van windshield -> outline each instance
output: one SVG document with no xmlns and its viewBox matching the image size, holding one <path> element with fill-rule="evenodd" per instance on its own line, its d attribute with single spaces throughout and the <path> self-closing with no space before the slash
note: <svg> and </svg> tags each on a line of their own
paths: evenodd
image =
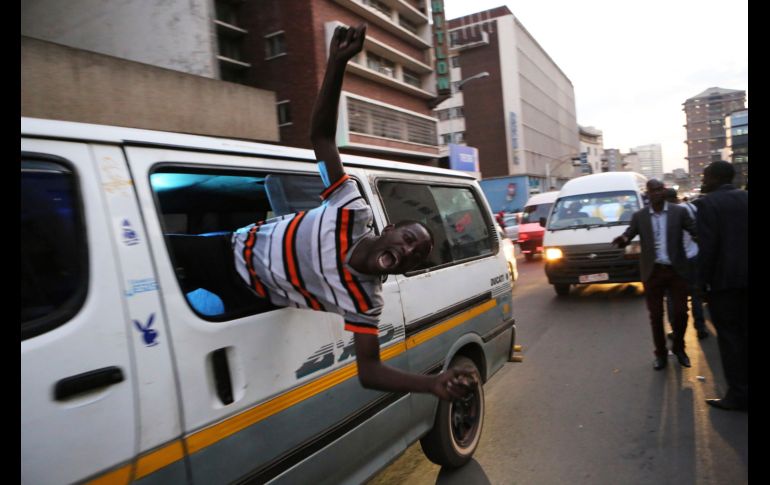
<svg viewBox="0 0 770 485">
<path fill-rule="evenodd" d="M 524 207 L 524 212 L 521 219 L 521 224 L 532 223 L 539 223 L 540 218 L 547 218 L 553 203 L 545 203 L 543 204 L 532 205 Z"/>
<path fill-rule="evenodd" d="M 639 201 L 636 193 L 632 191 L 614 191 L 570 196 L 566 196 L 558 199 L 555 204 L 552 215 L 548 221 L 547 229 L 552 230 L 568 229 L 586 227 L 599 227 L 628 224 L 633 213 L 639 209 Z"/>
</svg>

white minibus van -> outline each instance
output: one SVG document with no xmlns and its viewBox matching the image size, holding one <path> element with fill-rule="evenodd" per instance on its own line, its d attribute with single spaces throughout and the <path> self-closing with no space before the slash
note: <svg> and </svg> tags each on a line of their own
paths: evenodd
<svg viewBox="0 0 770 485">
<path fill-rule="evenodd" d="M 626 229 L 633 213 L 644 206 L 644 192 L 647 179 L 642 175 L 632 172 L 607 172 L 578 177 L 567 182 L 561 189 L 548 217 L 544 238 L 545 258 L 545 271 L 549 282 L 560 296 L 568 295 L 571 284 L 640 282 L 639 263 L 640 248 L 638 238 L 624 249 L 613 247 L 610 242 Z"/>
<path fill-rule="evenodd" d="M 353 337 L 337 314 L 270 306 L 257 299 L 232 270 L 232 249 L 211 243 L 220 235 L 263 219 L 320 206 L 323 186 L 312 151 L 243 141 L 100 125 L 21 118 L 21 483 L 38 485 L 84 483 L 198 484 L 265 483 L 361 484 L 419 439 L 429 459 L 453 468 L 469 461 L 479 442 L 484 419 L 484 390 L 480 383 L 468 399 L 446 402 L 427 394 L 387 393 L 364 389 L 357 378 Z M 391 366 L 415 373 L 434 373 L 453 365 L 470 365 L 484 383 L 510 359 L 514 341 L 511 274 L 494 227 L 493 216 L 475 178 L 462 172 L 342 154 L 346 170 L 371 205 L 377 233 L 391 222 L 407 219 L 423 222 L 432 230 L 436 245 L 427 263 L 408 274 L 387 277 L 383 284 L 384 307 L 379 328 L 381 358 Z M 195 267 L 204 259 L 220 270 L 201 276 Z"/>
</svg>

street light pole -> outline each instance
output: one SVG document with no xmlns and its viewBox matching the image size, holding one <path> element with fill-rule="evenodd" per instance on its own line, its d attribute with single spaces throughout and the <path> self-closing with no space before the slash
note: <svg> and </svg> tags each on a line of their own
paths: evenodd
<svg viewBox="0 0 770 485">
<path fill-rule="evenodd" d="M 580 156 L 579 154 L 569 153 L 556 158 L 550 159 L 546 161 L 546 182 L 549 191 L 552 186 L 551 179 L 551 164 L 553 160 L 561 162 L 554 166 L 554 170 L 560 167 L 568 161 L 573 161 Z M 570 157 L 566 159 L 566 157 Z"/>
</svg>

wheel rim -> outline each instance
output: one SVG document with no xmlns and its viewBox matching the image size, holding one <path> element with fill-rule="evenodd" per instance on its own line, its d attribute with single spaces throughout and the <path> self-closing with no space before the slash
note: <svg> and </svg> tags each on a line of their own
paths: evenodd
<svg viewBox="0 0 770 485">
<path fill-rule="evenodd" d="M 480 413 L 481 405 L 479 392 L 475 389 L 470 395 L 463 399 L 456 399 L 452 401 L 450 409 L 451 430 L 453 439 L 460 448 L 466 448 L 472 445 L 475 441 L 480 423 Z"/>
</svg>

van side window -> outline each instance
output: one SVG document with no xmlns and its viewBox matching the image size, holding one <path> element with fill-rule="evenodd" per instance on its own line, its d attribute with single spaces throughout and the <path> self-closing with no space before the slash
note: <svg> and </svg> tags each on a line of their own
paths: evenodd
<svg viewBox="0 0 770 485">
<path fill-rule="evenodd" d="M 268 301 L 258 298 L 243 282 L 235 271 L 230 241 L 230 232 L 248 225 L 277 216 L 311 209 L 321 205 L 320 193 L 325 189 L 319 176 L 215 169 L 197 169 L 165 166 L 154 171 L 150 178 L 171 259 L 180 287 L 192 309 L 205 320 L 224 321 L 275 309 Z"/>
<path fill-rule="evenodd" d="M 478 201 L 471 190 L 465 187 L 435 186 L 424 184 L 387 181 L 381 181 L 378 186 L 389 223 L 396 223 L 402 220 L 416 220 L 428 226 L 434 237 L 434 248 L 427 262 L 417 269 L 425 269 L 443 266 L 465 260 L 489 255 L 496 251 L 495 242 L 490 224 L 481 211 Z"/>
<path fill-rule="evenodd" d="M 63 324 L 75 315 L 84 302 L 88 285 L 88 252 L 82 205 L 76 177 L 66 162 L 50 161 L 45 157 L 26 157 L 22 154 L 21 174 L 21 334 L 23 339 L 42 334 Z"/>
</svg>

